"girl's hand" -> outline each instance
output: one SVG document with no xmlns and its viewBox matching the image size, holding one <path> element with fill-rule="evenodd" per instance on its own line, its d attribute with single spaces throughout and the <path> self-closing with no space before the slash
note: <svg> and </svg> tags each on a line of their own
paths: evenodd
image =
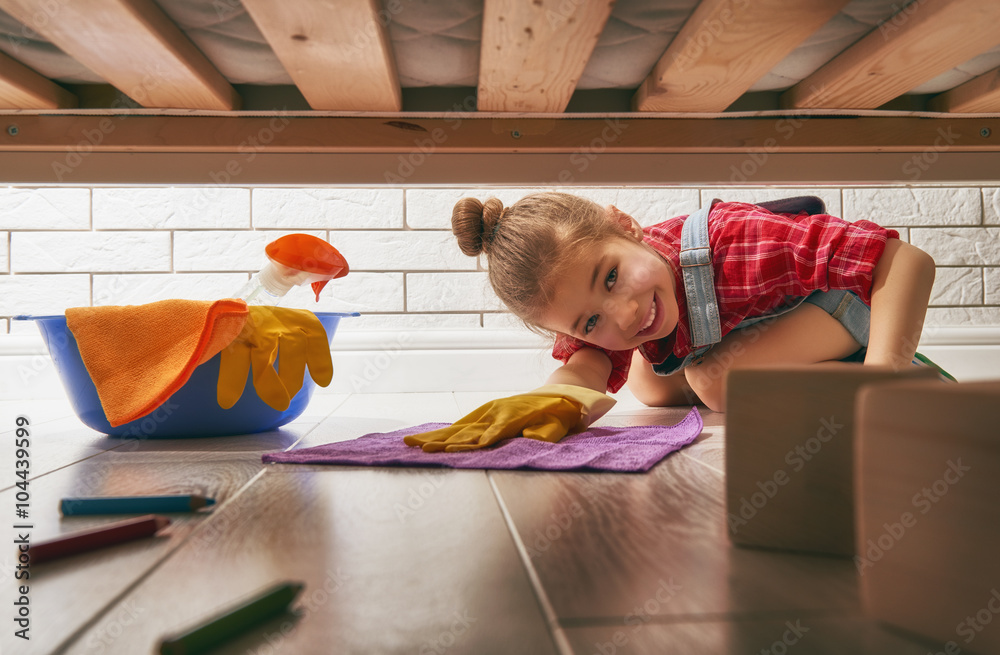
<svg viewBox="0 0 1000 655">
<path fill-rule="evenodd" d="M 582 431 L 611 408 L 616 402 L 609 396 L 589 389 L 567 385 L 546 385 L 531 392 L 491 401 L 450 426 L 429 432 L 404 437 L 405 444 L 412 446 L 421 446 L 425 452 L 447 451 L 454 452 L 477 449 L 492 445 L 504 439 L 522 436 L 556 443 L 568 434 Z"/>
</svg>

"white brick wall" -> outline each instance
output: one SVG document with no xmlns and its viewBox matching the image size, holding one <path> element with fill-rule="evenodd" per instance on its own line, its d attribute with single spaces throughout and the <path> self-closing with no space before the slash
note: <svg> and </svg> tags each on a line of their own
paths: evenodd
<svg viewBox="0 0 1000 655">
<path fill-rule="evenodd" d="M 253 224 L 256 228 L 304 229 L 314 228 L 335 229 L 399 229 L 403 227 L 404 191 L 399 189 L 270 189 L 254 189 L 252 202 Z"/>
<path fill-rule="evenodd" d="M 13 232 L 11 240 L 11 270 L 15 273 L 51 273 L 132 271 L 151 272 L 156 271 L 165 272 L 170 270 L 171 251 L 171 234 L 165 231 L 121 232 L 117 231 L 55 232 Z"/>
<path fill-rule="evenodd" d="M 395 230 L 391 231 L 337 231 L 335 246 L 344 256 L 353 270 L 389 271 L 396 270 L 429 271 L 434 270 L 476 271 L 477 267 L 476 258 L 466 256 L 458 249 L 452 231 Z"/>
<path fill-rule="evenodd" d="M 504 308 L 490 289 L 485 272 L 467 272 L 465 273 L 416 273 L 408 275 L 407 283 L 407 304 L 410 311 L 421 312 L 486 311 L 500 311 Z"/>
<path fill-rule="evenodd" d="M 247 229 L 251 227 L 250 216 L 250 189 L 214 187 L 190 187 L 180 188 L 162 187 L 158 188 L 98 188 L 93 190 L 93 225 L 96 230 L 119 229 L 123 230 L 140 229 L 164 230 L 187 229 Z"/>
<path fill-rule="evenodd" d="M 246 230 L 203 230 L 201 231 L 177 231 L 173 233 L 173 250 L 174 270 L 191 272 L 232 271 L 257 271 L 267 262 L 265 251 L 266 244 L 290 232 L 284 231 Z M 327 233 L 320 231 L 308 230 L 303 232 L 325 239 Z"/>
<path fill-rule="evenodd" d="M 44 188 L 40 189 L 9 187 L 5 188 L 0 187 L 0 225 L 2 229 L 51 230 L 88 230 L 91 226 L 90 190 L 78 188 Z"/>
<path fill-rule="evenodd" d="M 860 189 L 845 189 L 843 218 L 850 220 L 865 219 L 882 225 L 905 226 L 930 226 L 981 225 L 983 221 L 983 212 L 980 189 L 976 188 L 864 188 Z"/>
<path fill-rule="evenodd" d="M 971 227 L 967 228 L 947 228 L 937 229 L 917 228 L 911 229 L 911 242 L 923 249 L 933 256 L 938 266 L 955 265 L 996 266 L 1000 265 L 1000 227 Z"/>
<path fill-rule="evenodd" d="M 91 276 L 87 274 L 42 275 L 34 274 L 0 275 L 0 315 L 7 317 L 19 314 L 45 315 L 63 313 L 67 307 L 91 305 Z"/>
<path fill-rule="evenodd" d="M 234 272 L 232 273 L 158 273 L 150 274 L 132 273 L 110 274 L 94 274 L 92 281 L 93 297 L 92 304 L 96 306 L 141 304 L 169 299 L 213 300 L 229 296 L 246 283 L 249 277 L 246 273 Z"/>
<path fill-rule="evenodd" d="M 291 231 L 312 233 L 336 245 L 352 265 L 351 275 L 330 283 L 317 304 L 308 288 L 293 289 L 289 304 L 325 311 L 360 311 L 363 317 L 342 323 L 342 330 L 517 329 L 487 286 L 483 263 L 460 253 L 449 230 L 452 204 L 468 194 L 484 199 L 494 194 L 508 204 L 536 189 L 390 188 L 248 188 L 204 187 L 53 188 L 0 187 L 0 331 L 33 333 L 34 325 L 6 321 L 11 315 L 61 313 L 69 306 L 143 303 L 168 298 L 210 299 L 230 295 L 265 262 L 264 245 Z M 902 237 L 934 255 L 939 267 L 927 324 L 1000 326 L 1000 188 L 915 186 L 867 188 L 690 188 L 686 187 L 565 189 L 623 209 L 645 226 L 690 211 L 714 197 L 737 200 L 763 200 L 811 193 L 825 199 L 830 212 L 851 220 L 868 219 L 899 230 Z"/>
<path fill-rule="evenodd" d="M 984 213 L 985 223 L 989 225 L 1000 225 L 1000 188 L 984 188 L 983 193 Z"/>
<path fill-rule="evenodd" d="M 942 267 L 938 269 L 931 295 L 930 304 L 934 306 L 977 306 L 983 304 L 983 269 L 972 267 Z"/>
</svg>

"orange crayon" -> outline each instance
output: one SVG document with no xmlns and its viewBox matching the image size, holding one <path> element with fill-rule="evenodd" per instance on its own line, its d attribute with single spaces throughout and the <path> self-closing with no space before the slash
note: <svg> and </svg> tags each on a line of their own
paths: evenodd
<svg viewBox="0 0 1000 655">
<path fill-rule="evenodd" d="M 35 564 L 132 540 L 150 536 L 170 524 L 170 519 L 160 516 L 149 515 L 110 524 L 96 528 L 62 536 L 45 542 L 30 545 L 28 551 L 30 564 Z"/>
</svg>

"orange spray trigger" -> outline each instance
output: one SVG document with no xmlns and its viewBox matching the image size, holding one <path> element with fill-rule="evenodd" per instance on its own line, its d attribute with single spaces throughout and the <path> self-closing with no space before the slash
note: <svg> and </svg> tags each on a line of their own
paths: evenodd
<svg viewBox="0 0 1000 655">
<path fill-rule="evenodd" d="M 298 233 L 284 236 L 268 244 L 265 249 L 266 254 L 271 261 L 283 268 L 283 277 L 290 280 L 294 279 L 293 284 L 310 283 L 318 302 L 320 293 L 329 280 L 345 276 L 349 271 L 348 263 L 338 250 L 326 241 L 311 235 Z"/>
<path fill-rule="evenodd" d="M 316 300 L 318 303 L 321 290 L 325 287 L 329 280 L 322 280 L 311 283 L 311 287 L 315 294 Z"/>
</svg>

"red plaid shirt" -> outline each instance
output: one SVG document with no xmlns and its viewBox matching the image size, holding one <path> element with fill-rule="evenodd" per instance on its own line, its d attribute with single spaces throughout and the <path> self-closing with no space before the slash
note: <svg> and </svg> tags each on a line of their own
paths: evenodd
<svg viewBox="0 0 1000 655">
<path fill-rule="evenodd" d="M 775 214 L 749 203 L 719 202 L 713 206 L 708 219 L 709 236 L 722 332 L 725 336 L 745 318 L 765 315 L 817 290 L 846 289 L 857 293 L 865 303 L 870 304 L 873 273 L 889 238 L 898 238 L 898 232 L 864 220 L 851 223 L 831 215 Z M 684 217 L 677 217 L 644 229 L 644 240 L 670 263 L 675 276 L 679 311 L 677 328 L 668 337 L 638 346 L 642 356 L 651 363 L 662 363 L 671 352 L 681 360 L 692 351 L 684 287 L 679 260 L 680 238 Z M 584 347 L 598 348 L 610 357 L 613 369 L 608 381 L 608 392 L 617 392 L 626 382 L 633 354 L 633 350 L 611 351 L 565 335 L 558 335 L 552 355 L 565 363 L 573 353 Z"/>
</svg>

